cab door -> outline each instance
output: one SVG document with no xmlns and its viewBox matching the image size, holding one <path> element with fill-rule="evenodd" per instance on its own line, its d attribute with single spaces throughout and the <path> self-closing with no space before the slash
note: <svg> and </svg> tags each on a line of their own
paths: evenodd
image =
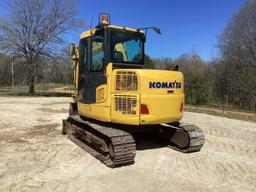
<svg viewBox="0 0 256 192">
<path fill-rule="evenodd" d="M 89 55 L 88 50 L 88 38 L 83 38 L 85 39 L 81 39 L 79 45 L 79 61 L 78 78 L 78 101 L 81 103 L 85 103 L 85 94 L 86 84 L 87 70 L 89 61 L 88 56 Z"/>
<path fill-rule="evenodd" d="M 104 37 L 100 36 L 92 36 L 94 37 L 90 37 L 89 41 L 90 47 L 90 51 L 89 56 L 90 54 L 89 60 L 89 64 L 87 68 L 87 71 L 85 81 L 85 86 L 86 84 L 85 91 L 85 103 L 87 104 L 91 104 L 96 103 L 96 91 L 97 87 L 103 84 L 106 84 L 107 79 L 104 73 L 104 67 L 105 67 L 104 63 L 105 59 L 104 44 Z"/>
</svg>

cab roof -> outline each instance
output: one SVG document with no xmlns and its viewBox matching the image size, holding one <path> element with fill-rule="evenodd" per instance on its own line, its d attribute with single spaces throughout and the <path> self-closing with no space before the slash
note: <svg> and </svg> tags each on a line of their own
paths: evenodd
<svg viewBox="0 0 256 192">
<path fill-rule="evenodd" d="M 111 28 L 117 29 L 121 29 L 126 30 L 132 32 L 139 32 L 145 34 L 145 31 L 144 31 L 140 29 L 139 30 L 137 29 L 130 28 L 126 27 L 111 25 L 106 25 L 106 27 Z M 80 39 L 81 39 L 94 35 L 97 30 L 102 29 L 100 28 L 95 28 L 88 30 L 82 33 L 81 32 Z"/>
</svg>

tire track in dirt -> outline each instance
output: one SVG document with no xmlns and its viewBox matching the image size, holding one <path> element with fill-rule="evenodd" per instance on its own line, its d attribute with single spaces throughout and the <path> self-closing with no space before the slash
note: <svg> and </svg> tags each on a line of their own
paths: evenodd
<svg viewBox="0 0 256 192">
<path fill-rule="evenodd" d="M 255 178 L 256 170 L 254 169 L 252 169 L 252 165 L 249 165 L 244 162 L 238 161 L 225 161 L 221 160 L 223 161 L 217 161 L 216 166 L 217 171 L 229 184 L 231 186 L 237 189 L 240 189 L 240 191 L 244 191 L 244 185 L 247 186 L 248 189 L 256 189 L 256 185 Z M 242 186 L 241 183 L 244 183 Z"/>
<path fill-rule="evenodd" d="M 182 174 L 186 173 L 187 176 L 188 174 L 190 178 L 198 179 L 204 170 L 205 170 L 206 166 L 200 164 L 200 160 L 199 158 L 195 158 L 191 157 L 192 158 L 185 158 L 177 157 L 175 158 L 174 171 L 172 171 L 176 174 L 180 175 L 181 172 L 183 172 Z"/>
<path fill-rule="evenodd" d="M 210 135 L 218 137 L 223 137 L 237 139 L 243 140 L 247 142 L 256 142 L 256 127 L 255 125 L 255 130 L 245 129 L 243 128 L 240 130 L 239 131 L 235 129 L 233 131 L 232 128 L 227 127 L 226 129 L 218 127 L 214 128 L 210 128 L 206 127 L 204 130 L 204 132 L 206 135 Z"/>
<path fill-rule="evenodd" d="M 256 149 L 255 145 L 250 144 L 246 143 L 240 143 L 238 142 L 235 144 L 230 143 L 226 141 L 220 141 L 214 140 L 216 141 L 211 140 L 207 140 L 207 144 L 210 146 L 212 151 L 216 151 L 225 153 L 230 154 L 234 156 L 246 157 L 250 160 L 255 159 Z"/>
</svg>

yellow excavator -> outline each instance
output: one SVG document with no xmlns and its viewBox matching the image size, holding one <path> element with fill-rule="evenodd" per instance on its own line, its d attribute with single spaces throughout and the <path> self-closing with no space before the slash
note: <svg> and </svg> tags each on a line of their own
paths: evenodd
<svg viewBox="0 0 256 192">
<path fill-rule="evenodd" d="M 140 132 L 146 133 L 150 132 L 161 140 L 166 142 L 172 148 L 181 152 L 187 153 L 200 151 L 205 141 L 204 135 L 201 129 L 194 125 L 182 124 L 178 122 L 182 119 L 184 107 L 184 83 L 183 74 L 176 70 L 166 70 L 144 69 L 144 46 L 146 39 L 146 33 L 149 28 L 132 29 L 132 28 L 116 26 L 110 24 L 110 14 L 100 14 L 99 19 L 99 24 L 94 28 L 82 33 L 80 37 L 79 47 L 74 44 L 70 44 L 69 49 L 70 54 L 74 63 L 74 77 L 75 91 L 73 95 L 73 101 L 70 105 L 68 118 L 63 120 L 63 125 L 62 134 L 67 134 L 69 139 L 84 149 L 107 166 L 112 168 L 126 165 L 133 164 L 136 152 L 136 144 L 133 137 L 133 133 Z M 150 27 L 156 32 L 160 34 L 160 29 L 155 27 Z"/>
</svg>

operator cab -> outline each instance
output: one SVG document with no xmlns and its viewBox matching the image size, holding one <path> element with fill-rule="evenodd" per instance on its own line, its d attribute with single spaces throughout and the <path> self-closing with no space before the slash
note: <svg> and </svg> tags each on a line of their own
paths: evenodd
<svg viewBox="0 0 256 192">
<path fill-rule="evenodd" d="M 109 24 L 109 15 L 101 15 L 101 23 L 95 28 L 85 32 L 81 34 L 79 49 L 80 61 L 80 66 L 88 64 L 90 72 L 103 72 L 108 64 L 112 63 L 114 68 L 139 68 L 143 67 L 144 61 L 144 51 L 145 35 L 144 31 L 140 30 L 123 27 L 114 26 Z"/>
<path fill-rule="evenodd" d="M 79 46 L 79 54 L 78 95 L 78 101 L 82 103 L 89 104 L 96 103 L 96 88 L 102 84 L 106 84 L 107 80 L 106 75 L 106 68 L 109 63 L 112 63 L 113 68 L 142 68 L 144 63 L 144 54 L 145 32 L 142 30 L 132 29 L 124 27 L 109 25 L 109 15 L 101 15 L 101 23 L 95 28 L 85 32 L 81 34 Z"/>
<path fill-rule="evenodd" d="M 136 29 L 111 25 L 110 24 L 110 15 L 105 13 L 100 15 L 99 24 L 94 28 L 82 33 L 80 37 L 79 47 L 77 47 L 73 44 L 70 45 L 70 54 L 78 65 L 76 65 L 75 76 L 76 87 L 75 92 L 75 98 L 77 98 L 78 102 L 85 104 L 96 104 L 96 91 L 99 86 L 107 84 L 107 78 L 106 74 L 107 66 L 111 63 L 112 69 L 139 69 L 144 67 L 144 46 L 146 39 L 146 35 L 147 29 L 153 29 L 156 33 L 161 34 L 159 28 L 151 27 Z"/>
</svg>

